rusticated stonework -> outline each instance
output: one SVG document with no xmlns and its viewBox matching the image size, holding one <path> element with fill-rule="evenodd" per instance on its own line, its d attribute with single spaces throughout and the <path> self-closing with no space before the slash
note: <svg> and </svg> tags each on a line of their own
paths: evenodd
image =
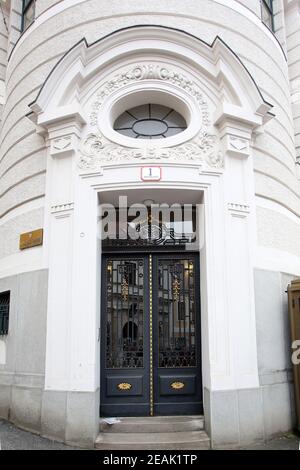
<svg viewBox="0 0 300 470">
<path fill-rule="evenodd" d="M 101 167 L 104 163 L 140 160 L 153 160 L 179 162 L 197 162 L 212 168 L 223 168 L 223 156 L 219 149 L 217 137 L 202 130 L 195 139 L 180 145 L 173 147 L 154 147 L 148 146 L 144 148 L 131 148 L 125 147 L 109 142 L 99 133 L 91 133 L 86 137 L 81 146 L 80 157 L 78 165 L 80 169 L 92 170 Z"/>
</svg>

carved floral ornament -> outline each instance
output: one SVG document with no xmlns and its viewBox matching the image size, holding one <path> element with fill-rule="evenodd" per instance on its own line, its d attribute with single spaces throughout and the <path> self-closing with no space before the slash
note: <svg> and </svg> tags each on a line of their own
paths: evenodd
<svg viewBox="0 0 300 470">
<path fill-rule="evenodd" d="M 101 167 L 103 163 L 142 160 L 162 160 L 178 162 L 186 161 L 197 162 L 216 169 L 223 167 L 223 156 L 220 150 L 218 137 L 212 132 L 207 102 L 201 90 L 196 83 L 176 71 L 171 71 L 160 65 L 147 65 L 136 66 L 126 72 L 118 74 L 106 83 L 96 95 L 96 98 L 92 106 L 92 111 L 90 117 L 90 126 L 95 128 L 94 132 L 89 133 L 84 139 L 81 145 L 79 164 L 79 168 L 83 170 L 92 170 Z M 99 112 L 104 101 L 111 93 L 130 83 L 139 82 L 147 79 L 165 81 L 185 90 L 196 100 L 201 111 L 202 119 L 202 126 L 196 137 L 182 144 L 172 147 L 158 147 L 150 144 L 142 148 L 126 147 L 112 142 L 103 136 L 97 126 Z"/>
<path fill-rule="evenodd" d="M 105 84 L 96 95 L 96 98 L 92 106 L 92 112 L 90 116 L 90 122 L 91 126 L 96 126 L 98 121 L 98 113 L 104 100 L 113 92 L 132 82 L 139 82 L 148 79 L 168 82 L 184 90 L 196 99 L 200 107 L 202 114 L 202 126 L 209 127 L 209 121 L 208 104 L 201 90 L 196 83 L 192 81 L 185 76 L 176 71 L 169 71 L 165 66 L 150 64 L 146 64 L 133 67 L 130 71 L 129 71 L 118 74 L 108 81 Z"/>
<path fill-rule="evenodd" d="M 205 132 L 201 132 L 196 138 L 183 144 L 174 147 L 166 148 L 148 146 L 144 148 L 132 148 L 124 147 L 108 142 L 100 133 L 94 134 L 89 134 L 83 142 L 81 148 L 79 164 L 79 169 L 96 169 L 104 163 L 141 160 L 141 161 L 148 160 L 171 161 L 178 162 L 186 161 L 203 163 L 213 168 L 223 168 L 223 156 L 217 147 L 216 137 Z"/>
</svg>

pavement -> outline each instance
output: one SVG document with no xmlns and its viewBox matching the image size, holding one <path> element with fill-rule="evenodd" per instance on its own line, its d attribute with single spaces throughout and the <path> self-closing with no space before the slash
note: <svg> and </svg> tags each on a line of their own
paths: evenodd
<svg viewBox="0 0 300 470">
<path fill-rule="evenodd" d="M 78 448 L 69 446 L 44 438 L 30 432 L 22 430 L 10 423 L 2 420 L 0 420 L 0 440 L 1 450 L 78 450 Z M 271 440 L 266 443 L 261 443 L 246 447 L 242 450 L 299 450 L 299 440 L 300 438 L 291 433 L 286 434 Z"/>
<path fill-rule="evenodd" d="M 295 435 L 296 434 L 288 433 L 281 436 L 275 438 L 264 443 L 260 443 L 245 447 L 245 450 L 300 450 L 300 437 Z"/>
<path fill-rule="evenodd" d="M 2 420 L 0 420 L 0 440 L 1 450 L 75 450 L 75 448 L 70 446 L 65 445 L 61 443 L 44 438 L 40 436 L 27 431 L 22 430 L 10 423 Z"/>
</svg>

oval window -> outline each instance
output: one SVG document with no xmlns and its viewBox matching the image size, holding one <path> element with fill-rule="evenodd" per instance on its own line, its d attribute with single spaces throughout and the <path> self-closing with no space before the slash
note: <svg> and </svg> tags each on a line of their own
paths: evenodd
<svg viewBox="0 0 300 470">
<path fill-rule="evenodd" d="M 138 139 L 157 139 L 166 138 L 177 134 L 185 130 L 187 126 L 185 119 L 175 110 L 158 104 L 145 104 L 130 109 L 121 114 L 114 123 L 114 130 L 125 136 Z"/>
</svg>

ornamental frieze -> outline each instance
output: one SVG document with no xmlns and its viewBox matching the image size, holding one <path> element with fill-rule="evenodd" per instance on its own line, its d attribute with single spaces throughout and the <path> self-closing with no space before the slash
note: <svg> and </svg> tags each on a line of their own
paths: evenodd
<svg viewBox="0 0 300 470">
<path fill-rule="evenodd" d="M 131 148 L 118 145 L 108 141 L 99 133 L 91 133 L 83 140 L 80 151 L 80 155 L 78 165 L 81 170 L 91 170 L 96 169 L 107 163 L 116 163 L 140 160 L 140 161 L 149 160 L 180 162 L 196 162 L 215 169 L 223 168 L 223 156 L 219 149 L 218 140 L 217 136 L 202 130 L 195 139 L 173 147 L 160 147 L 148 146 L 141 148 Z"/>
<path fill-rule="evenodd" d="M 141 65 L 137 65 L 125 72 L 117 74 L 103 85 L 103 86 L 96 94 L 96 98 L 92 105 L 92 111 L 90 115 L 90 126 L 97 126 L 98 118 L 98 113 L 105 99 L 113 92 L 130 83 L 137 82 L 149 79 L 168 82 L 183 89 L 193 97 L 197 102 L 201 110 L 202 116 L 202 126 L 208 127 L 210 123 L 209 120 L 208 105 L 206 99 L 197 83 L 180 73 L 176 71 L 169 70 L 166 66 L 155 64 L 145 64 Z"/>
<path fill-rule="evenodd" d="M 170 70 L 167 66 L 160 64 L 143 64 L 134 66 L 129 70 L 117 74 L 107 81 L 96 94 L 96 97 L 92 105 L 92 111 L 90 115 L 90 126 L 96 128 L 94 132 L 88 134 L 82 143 L 78 167 L 83 170 L 95 170 L 106 163 L 116 163 L 140 160 L 157 161 L 188 162 L 196 162 L 209 168 L 217 169 L 223 167 L 223 156 L 220 150 L 218 137 L 213 132 L 209 117 L 208 104 L 206 98 L 198 84 L 178 71 Z M 98 127 L 98 117 L 101 107 L 105 100 L 110 94 L 128 84 L 148 79 L 162 81 L 170 83 L 186 91 L 196 100 L 201 114 L 201 127 L 197 136 L 193 139 L 173 147 L 164 147 L 149 145 L 139 148 L 123 146 L 110 141 L 102 135 Z"/>
</svg>

